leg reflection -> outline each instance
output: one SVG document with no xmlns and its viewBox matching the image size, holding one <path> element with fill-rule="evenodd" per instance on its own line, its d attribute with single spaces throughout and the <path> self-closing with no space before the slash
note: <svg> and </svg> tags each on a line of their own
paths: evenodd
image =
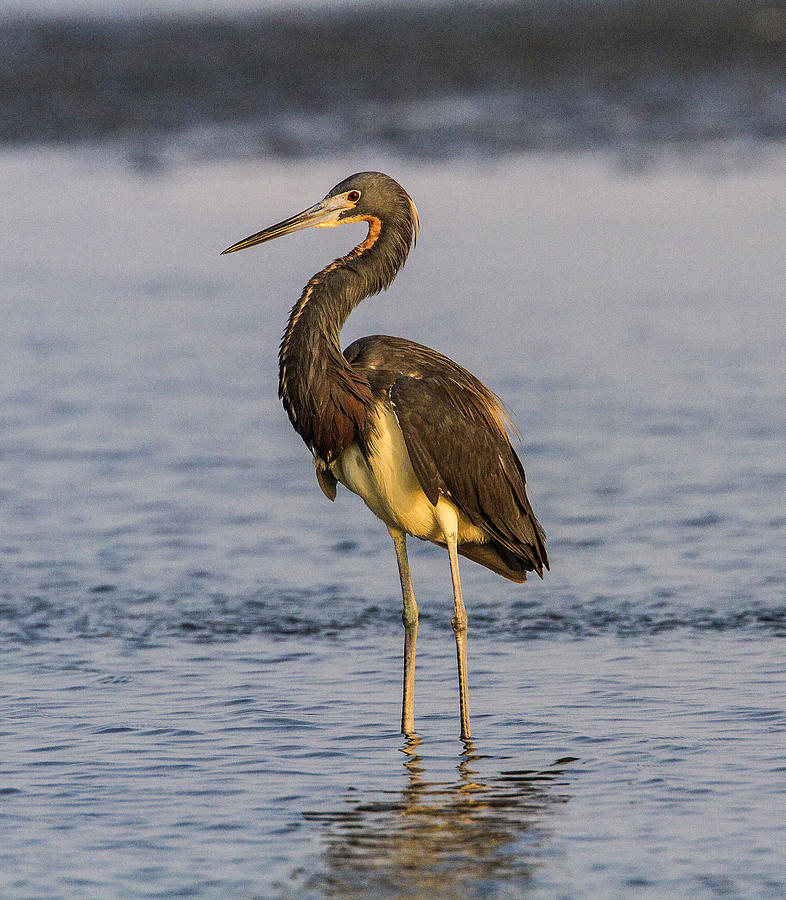
<svg viewBox="0 0 786 900">
<path fill-rule="evenodd" d="M 402 747 L 405 784 L 395 792 L 372 795 L 334 814 L 306 815 L 325 826 L 326 847 L 320 873 L 314 875 L 313 884 L 327 890 L 327 895 L 351 898 L 374 896 L 438 897 L 471 897 L 514 893 L 526 888 L 548 842 L 550 815 L 555 805 L 567 802 L 564 766 L 574 758 L 565 758 L 542 769 L 494 770 L 499 760 L 480 754 L 468 739 L 458 762 L 453 764 L 453 776 L 429 777 L 429 770 L 444 766 L 444 757 L 429 761 L 429 749 L 418 735 L 410 735 Z"/>
</svg>

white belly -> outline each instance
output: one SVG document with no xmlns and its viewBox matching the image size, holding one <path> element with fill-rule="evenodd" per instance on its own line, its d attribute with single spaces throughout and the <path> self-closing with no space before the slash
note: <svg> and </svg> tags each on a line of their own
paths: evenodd
<svg viewBox="0 0 786 900">
<path fill-rule="evenodd" d="M 401 429 L 391 409 L 381 409 L 372 425 L 372 439 L 367 460 L 356 444 L 351 444 L 330 468 L 336 478 L 350 490 L 360 496 L 371 510 L 387 525 L 422 539 L 444 543 L 448 532 L 454 534 L 459 542 L 486 542 L 489 538 L 482 530 L 471 524 L 448 497 L 440 495 L 437 506 L 433 506 L 423 491 L 414 472 Z"/>
</svg>

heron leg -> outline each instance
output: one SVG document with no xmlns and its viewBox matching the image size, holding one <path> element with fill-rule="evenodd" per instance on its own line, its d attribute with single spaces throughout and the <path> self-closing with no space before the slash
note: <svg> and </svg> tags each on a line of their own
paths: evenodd
<svg viewBox="0 0 786 900">
<path fill-rule="evenodd" d="M 457 654 L 461 728 L 461 739 L 466 741 L 471 738 L 468 697 L 467 654 L 467 637 L 468 621 L 463 599 L 460 581 L 456 537 L 445 535 L 450 562 L 454 597 L 454 615 L 451 623 L 455 634 Z"/>
<path fill-rule="evenodd" d="M 418 609 L 413 590 L 406 547 L 406 533 L 398 529 L 388 528 L 395 546 L 403 600 L 403 610 L 402 619 L 405 631 L 403 688 L 401 734 L 410 735 L 414 734 L 414 684 L 416 645 L 418 626 Z"/>
</svg>

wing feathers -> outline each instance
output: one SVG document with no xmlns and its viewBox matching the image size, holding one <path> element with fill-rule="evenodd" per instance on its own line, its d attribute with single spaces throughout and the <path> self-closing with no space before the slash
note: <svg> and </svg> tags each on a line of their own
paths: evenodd
<svg viewBox="0 0 786 900">
<path fill-rule="evenodd" d="M 514 580 L 523 580 L 526 570 L 541 573 L 549 566 L 545 545 L 545 535 L 532 510 L 526 492 L 526 480 L 523 467 L 511 445 L 505 425 L 509 420 L 499 399 L 473 375 L 444 355 L 409 340 L 376 334 L 354 342 L 343 352 L 351 367 L 368 381 L 374 397 L 391 403 L 402 432 L 416 476 L 430 502 L 436 506 L 440 493 L 448 495 L 471 521 L 489 535 L 490 544 L 465 544 L 465 555 Z"/>
<path fill-rule="evenodd" d="M 544 566 L 548 567 L 543 532 L 535 517 L 526 494 L 524 472 L 495 409 L 488 404 L 479 410 L 480 394 L 464 392 L 462 384 L 441 385 L 433 380 L 405 376 L 395 380 L 390 389 L 390 398 L 405 439 L 415 473 L 430 501 L 435 505 L 440 492 L 448 494 L 474 524 L 484 529 L 507 550 L 528 563 L 527 568 L 542 572 Z"/>
</svg>

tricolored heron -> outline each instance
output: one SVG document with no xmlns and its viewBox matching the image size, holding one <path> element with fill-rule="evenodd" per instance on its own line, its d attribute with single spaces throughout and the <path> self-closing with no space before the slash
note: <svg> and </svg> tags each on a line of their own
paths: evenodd
<svg viewBox="0 0 786 900">
<path fill-rule="evenodd" d="M 359 245 L 311 278 L 291 311 L 279 350 L 279 395 L 292 424 L 313 454 L 317 480 L 327 498 L 334 501 L 338 481 L 361 497 L 374 514 L 384 522 L 394 542 L 403 597 L 404 649 L 402 733 L 414 733 L 414 671 L 418 615 L 407 556 L 407 534 L 448 548 L 454 599 L 453 627 L 457 650 L 462 739 L 470 738 L 467 671 L 467 616 L 462 596 L 457 553 L 517 582 L 524 582 L 528 571 L 542 572 L 549 567 L 543 531 L 527 498 L 524 470 L 506 432 L 502 403 L 485 385 L 459 365 L 434 350 L 402 338 L 376 335 L 355 341 L 342 353 L 339 340 L 342 327 L 355 305 L 390 286 L 416 238 L 419 221 L 416 206 L 398 182 L 379 172 L 362 172 L 340 182 L 315 206 L 230 246 L 223 253 L 231 253 L 307 227 L 329 227 L 361 221 L 368 222 L 368 235 Z"/>
</svg>

